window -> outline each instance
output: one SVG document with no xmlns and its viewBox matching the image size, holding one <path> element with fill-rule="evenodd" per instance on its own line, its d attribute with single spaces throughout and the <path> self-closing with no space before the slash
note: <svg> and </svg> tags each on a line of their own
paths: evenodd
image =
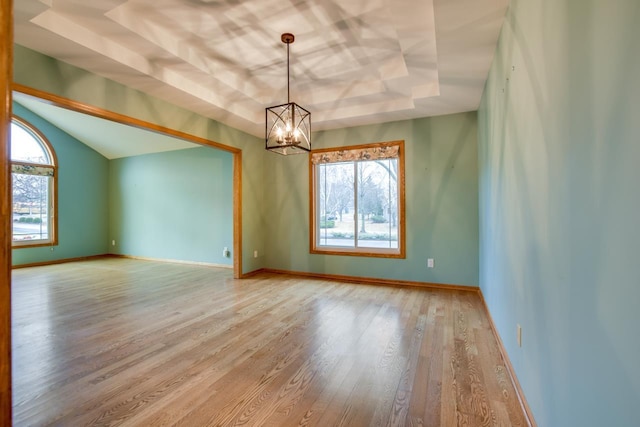
<svg viewBox="0 0 640 427">
<path fill-rule="evenodd" d="M 14 117 L 11 124 L 11 158 L 12 188 L 13 248 L 40 246 L 57 244 L 56 235 L 56 178 L 57 174 L 55 153 L 44 136 L 31 125 L 22 119 Z"/>
<path fill-rule="evenodd" d="M 311 207 L 311 253 L 405 258 L 404 189 L 404 141 L 395 141 L 359 146 L 313 150 L 310 157 Z"/>
</svg>

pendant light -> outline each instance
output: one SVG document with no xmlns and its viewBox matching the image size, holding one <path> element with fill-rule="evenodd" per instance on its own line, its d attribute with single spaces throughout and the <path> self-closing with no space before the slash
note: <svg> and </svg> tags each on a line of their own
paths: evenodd
<svg viewBox="0 0 640 427">
<path fill-rule="evenodd" d="M 307 110 L 293 102 L 290 101 L 290 89 L 289 52 L 290 44 L 294 42 L 295 38 L 293 34 L 289 33 L 285 33 L 281 35 L 281 41 L 287 45 L 287 103 L 266 108 L 266 122 L 265 139 L 266 149 L 283 155 L 296 154 L 308 152 L 311 150 L 311 142 L 310 138 L 311 126 L 311 113 Z"/>
</svg>

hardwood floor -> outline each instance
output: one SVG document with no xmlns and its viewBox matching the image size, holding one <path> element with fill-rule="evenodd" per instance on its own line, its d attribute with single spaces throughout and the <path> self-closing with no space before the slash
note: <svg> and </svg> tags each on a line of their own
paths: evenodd
<svg viewBox="0 0 640 427">
<path fill-rule="evenodd" d="M 105 259 L 15 270 L 13 276 L 13 419 L 16 426 L 60 425 L 195 426 L 450 426 L 527 425 L 478 295 L 472 292 L 392 287 L 334 282 L 265 273 L 249 279 L 233 280 L 231 270 L 126 259 Z"/>
</svg>

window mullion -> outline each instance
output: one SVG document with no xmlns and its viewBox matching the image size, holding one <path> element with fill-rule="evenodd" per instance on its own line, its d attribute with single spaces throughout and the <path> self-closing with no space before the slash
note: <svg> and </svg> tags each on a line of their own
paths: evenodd
<svg viewBox="0 0 640 427">
<path fill-rule="evenodd" d="M 358 249 L 358 241 L 359 219 L 358 215 L 359 211 L 358 198 L 358 162 L 353 161 L 354 169 L 354 248 Z"/>
<path fill-rule="evenodd" d="M 388 168 L 387 172 L 388 192 L 387 196 L 388 204 L 387 212 L 388 216 L 388 247 L 391 248 L 392 246 L 392 222 L 391 218 L 392 214 L 392 210 L 391 207 L 393 202 L 391 196 L 392 196 L 391 185 L 391 160 L 387 160 L 387 168 Z"/>
<path fill-rule="evenodd" d="M 320 196 L 324 195 L 324 199 L 321 208 L 317 214 L 319 214 L 319 217 L 317 221 L 319 229 L 319 234 L 322 229 L 320 225 L 322 221 L 323 212 L 325 216 L 325 225 L 326 223 L 326 217 L 327 195 L 327 165 L 324 165 L 321 169 L 323 173 L 324 183 L 324 194 L 321 192 Z M 327 243 L 328 230 L 325 226 L 324 231 L 324 238 L 325 246 Z"/>
</svg>

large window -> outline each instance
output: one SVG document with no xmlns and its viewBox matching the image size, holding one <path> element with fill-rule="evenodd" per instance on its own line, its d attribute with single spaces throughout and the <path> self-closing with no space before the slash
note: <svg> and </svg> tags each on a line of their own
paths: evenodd
<svg viewBox="0 0 640 427">
<path fill-rule="evenodd" d="M 56 244 L 56 162 L 55 153 L 46 139 L 33 126 L 21 119 L 14 117 L 11 124 L 11 160 L 12 182 L 13 247 L 29 247 Z"/>
<path fill-rule="evenodd" d="M 358 146 L 316 150 L 312 151 L 310 158 L 311 188 L 311 253 L 405 258 L 404 209 L 404 141 L 389 142 Z"/>
</svg>

